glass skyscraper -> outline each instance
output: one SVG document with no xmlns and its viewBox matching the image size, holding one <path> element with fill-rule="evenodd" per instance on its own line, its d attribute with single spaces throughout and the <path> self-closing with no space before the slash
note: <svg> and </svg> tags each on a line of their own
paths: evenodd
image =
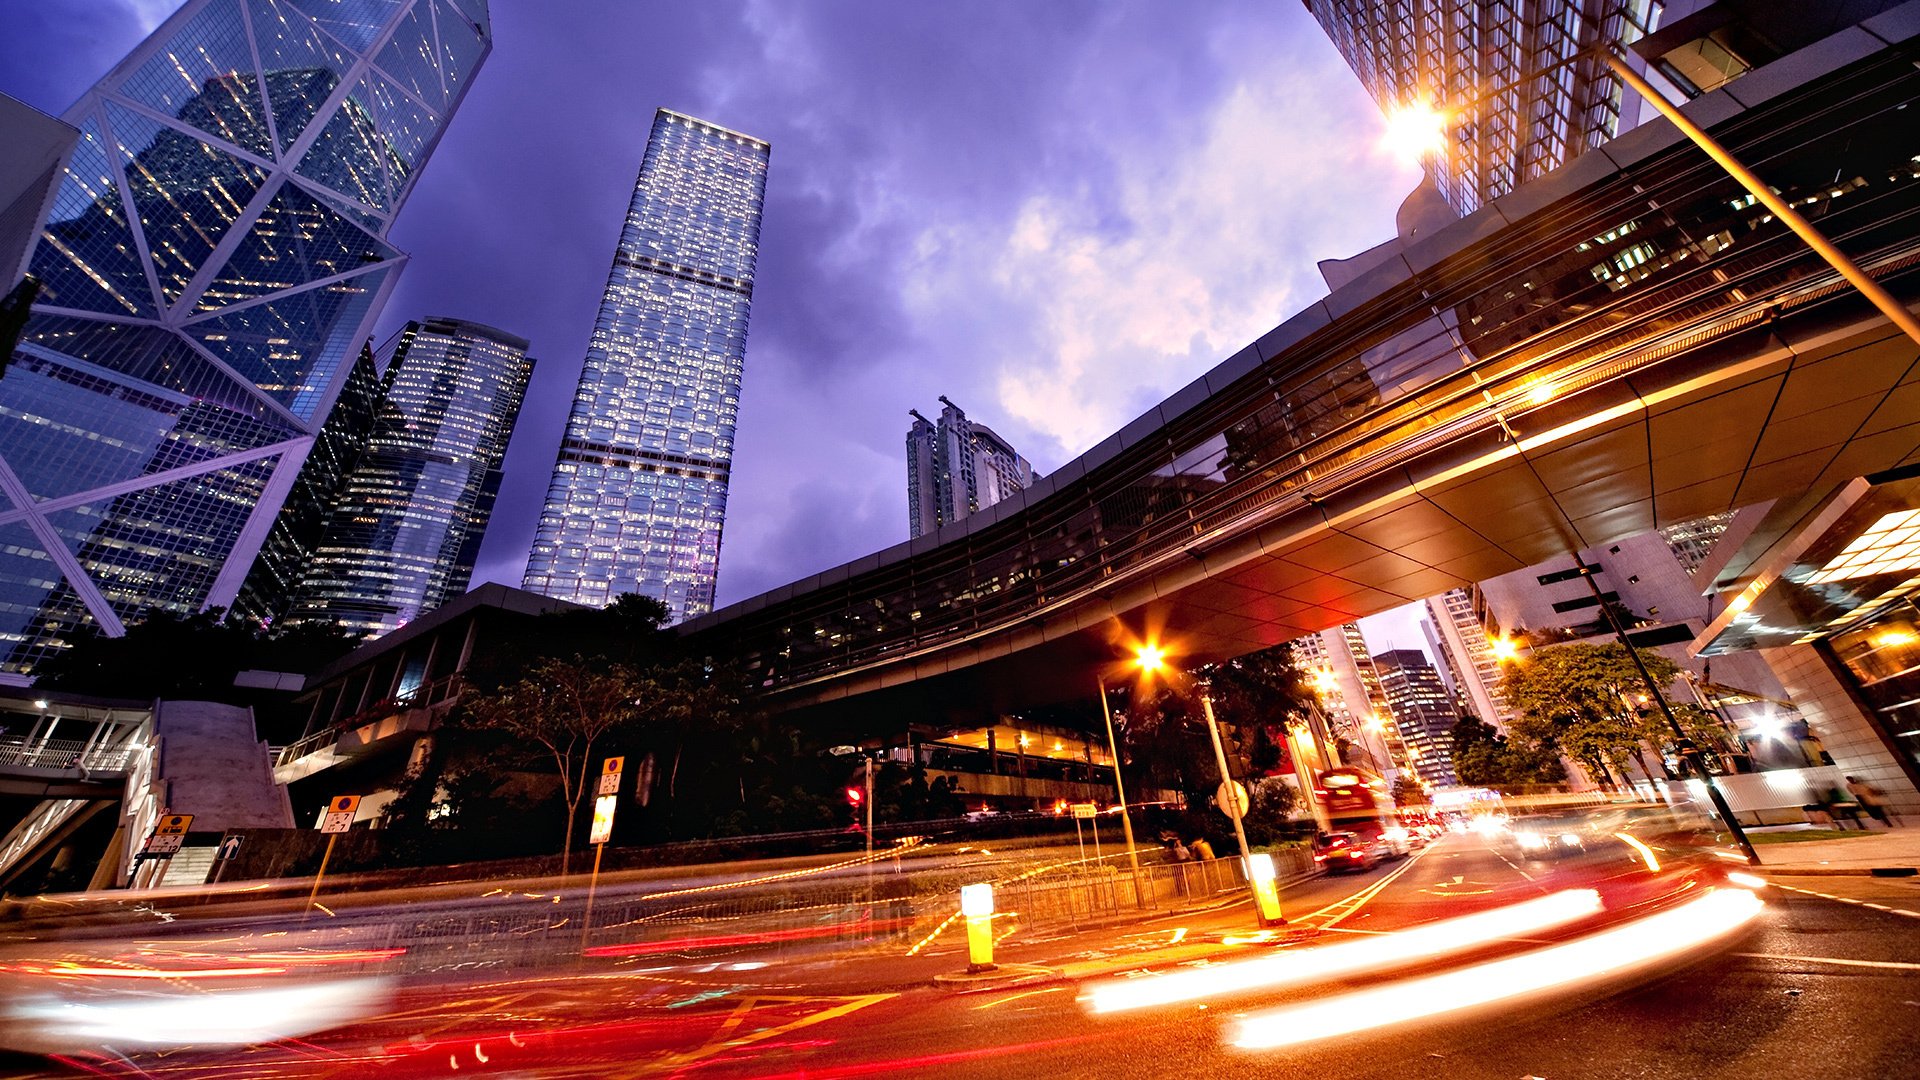
<svg viewBox="0 0 1920 1080">
<path fill-rule="evenodd" d="M 525 340 L 480 324 L 445 317 L 409 323 L 399 336 L 386 366 L 385 392 L 366 448 L 349 470 L 289 599 L 287 618 L 297 622 L 324 622 L 356 634 L 376 635 L 391 631 L 465 591 L 499 489 L 501 464 L 532 368 Z"/>
<path fill-rule="evenodd" d="M 523 580 L 528 590 L 599 607 L 633 591 L 665 601 L 674 621 L 711 611 L 724 518 L 768 159 L 766 142 L 664 108 L 657 112 L 615 256 Z"/>
<path fill-rule="evenodd" d="M 43 290 L 0 388 L 0 671 L 22 675 L 74 634 L 94 626 L 113 634 L 151 611 L 185 612 L 232 602 L 404 261 L 383 237 L 491 46 L 485 0 L 190 0 L 63 116 L 81 132 L 30 265 Z"/>
<path fill-rule="evenodd" d="M 1657 0 L 1487 0 L 1306 0 L 1306 5 L 1382 110 L 1426 106 L 1449 116 L 1443 145 L 1422 160 L 1442 198 L 1462 216 L 1613 137 L 1621 130 L 1627 91 L 1593 48 L 1602 41 L 1630 44 L 1653 29 L 1664 5 Z"/>
</svg>

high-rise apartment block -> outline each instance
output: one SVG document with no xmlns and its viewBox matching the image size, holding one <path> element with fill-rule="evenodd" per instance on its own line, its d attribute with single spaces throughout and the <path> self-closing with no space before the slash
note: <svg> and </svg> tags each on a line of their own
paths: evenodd
<svg viewBox="0 0 1920 1080">
<path fill-rule="evenodd" d="M 1476 605 L 1477 589 L 1459 588 L 1425 600 L 1429 618 L 1422 620 L 1438 658 L 1446 667 L 1442 675 L 1451 675 L 1451 690 L 1477 718 L 1504 731 L 1515 715 L 1501 690 L 1502 660 L 1490 640 Z"/>
<path fill-rule="evenodd" d="M 1408 752 L 1411 766 L 1421 779 L 1436 786 L 1457 785 L 1451 753 L 1452 728 L 1460 719 L 1451 697 L 1425 653 L 1416 649 L 1393 649 L 1375 654 L 1373 658 L 1386 699 Z"/>
<path fill-rule="evenodd" d="M 465 591 L 501 483 L 500 467 L 532 368 L 525 340 L 484 325 L 450 318 L 410 322 L 389 349 L 382 400 L 366 447 L 346 475 L 283 608 L 289 621 L 327 623 L 354 634 L 377 635 L 392 631 Z"/>
<path fill-rule="evenodd" d="M 986 425 L 970 420 L 960 408 L 941 395 L 943 407 L 937 422 L 929 421 L 916 411 L 909 410 L 914 419 L 907 435 L 908 497 L 910 537 L 920 537 L 1031 486 L 1035 477 L 1029 462 Z"/>
<path fill-rule="evenodd" d="M 80 132 L 29 266 L 42 290 L 0 387 L 0 668 L 15 678 L 89 627 L 114 634 L 151 611 L 183 613 L 232 603 L 406 257 L 385 240 L 388 229 L 492 45 L 484 0 L 189 0 L 62 117 Z"/>
<path fill-rule="evenodd" d="M 663 108 L 655 117 L 548 490 L 524 580 L 527 590 L 600 607 L 627 592 L 663 599 L 675 621 L 712 610 L 724 518 L 770 146 L 766 142 Z"/>
<path fill-rule="evenodd" d="M 1388 778 L 1410 770 L 1407 748 L 1400 739 L 1372 655 L 1357 623 L 1349 623 L 1295 640 L 1289 645 L 1295 666 L 1303 672 L 1317 696 L 1344 764 L 1366 768 Z"/>
<path fill-rule="evenodd" d="M 1403 0 L 1305 0 L 1305 4 L 1382 110 L 1427 109 L 1441 114 L 1447 125 L 1441 145 L 1423 158 L 1426 171 L 1446 203 L 1464 215 L 1634 126 L 1637 103 L 1595 48 L 1601 41 L 1630 44 L 1652 30 L 1663 6 L 1656 0 L 1610 0 L 1601 4 L 1570 0 L 1441 0 L 1421 4 Z"/>
</svg>

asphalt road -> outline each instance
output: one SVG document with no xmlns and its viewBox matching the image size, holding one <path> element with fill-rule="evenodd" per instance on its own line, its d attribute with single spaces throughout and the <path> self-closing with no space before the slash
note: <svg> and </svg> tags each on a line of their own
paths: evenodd
<svg viewBox="0 0 1920 1080">
<path fill-rule="evenodd" d="M 1347 987 L 1264 993 L 1106 1016 L 1089 1015 L 1074 979 L 956 993 L 929 988 L 876 989 L 902 973 L 958 964 L 960 957 L 937 948 L 890 974 L 885 957 L 849 964 L 678 963 L 578 976 L 409 987 L 379 1015 L 299 1041 L 223 1053 L 139 1054 L 124 1060 L 87 1059 L 67 1072 L 20 1068 L 15 1074 L 178 1077 L 646 1076 L 1175 1077 L 1297 1076 L 1496 1078 L 1762 1077 L 1768 1079 L 1920 1076 L 1920 913 L 1920 883 L 1857 878 L 1785 878 L 1791 889 L 1764 889 L 1769 907 L 1748 934 L 1679 968 L 1444 1021 L 1420 1021 L 1289 1050 L 1249 1052 L 1225 1044 L 1239 1015 Z M 1509 848 L 1460 838 L 1365 874 L 1313 879 L 1284 895 L 1294 934 L 1313 928 L 1316 944 L 1372 938 L 1437 917 L 1508 904 L 1633 869 L 1631 852 L 1544 863 L 1520 858 Z M 1229 909 L 1095 932 L 1006 941 L 999 959 L 1122 978 L 1153 979 L 1255 953 L 1245 908 Z"/>
</svg>

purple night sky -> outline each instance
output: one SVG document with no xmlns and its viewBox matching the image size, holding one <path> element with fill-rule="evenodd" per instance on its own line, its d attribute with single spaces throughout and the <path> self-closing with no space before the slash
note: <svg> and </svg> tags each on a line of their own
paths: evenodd
<svg viewBox="0 0 1920 1080">
<path fill-rule="evenodd" d="M 729 603 L 906 539 L 904 442 L 908 408 L 935 409 L 943 392 L 1050 472 L 1325 291 L 1314 262 L 1351 255 L 1391 235 L 1394 210 L 1419 174 L 1379 149 L 1380 115 L 1301 5 L 1270 0 L 1196 0 L 1192 3 L 1035 0 L 901 3 L 896 0 L 567 0 L 492 0 L 495 48 L 399 219 L 392 239 L 413 257 L 379 327 L 383 338 L 409 318 L 449 314 L 528 336 L 540 362 L 507 459 L 507 482 L 474 579 L 517 584 L 654 108 L 668 106 L 771 141 L 773 152 L 718 598 Z M 176 6 L 176 0 L 38 0 L 0 5 L 0 90 L 57 115 Z"/>
</svg>

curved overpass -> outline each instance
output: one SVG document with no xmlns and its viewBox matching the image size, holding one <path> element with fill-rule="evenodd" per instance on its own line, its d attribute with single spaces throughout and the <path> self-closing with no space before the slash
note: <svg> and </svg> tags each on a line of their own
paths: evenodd
<svg viewBox="0 0 1920 1080">
<path fill-rule="evenodd" d="M 1920 379 L 1915 347 L 1664 120 L 1646 125 L 1430 236 L 1407 244 L 1027 491 L 944 529 L 685 623 L 681 631 L 716 654 L 743 656 L 775 703 L 791 709 L 836 702 L 850 717 L 971 720 L 1023 705 L 1090 694 L 1093 668 L 1114 659 L 1121 636 L 1158 631 L 1198 659 L 1234 656 L 1621 536 L 1756 502 L 1823 492 L 1852 477 L 1920 459 Z M 1853 28 L 1694 101 L 1686 108 L 1905 303 L 1920 295 L 1920 48 Z"/>
</svg>

